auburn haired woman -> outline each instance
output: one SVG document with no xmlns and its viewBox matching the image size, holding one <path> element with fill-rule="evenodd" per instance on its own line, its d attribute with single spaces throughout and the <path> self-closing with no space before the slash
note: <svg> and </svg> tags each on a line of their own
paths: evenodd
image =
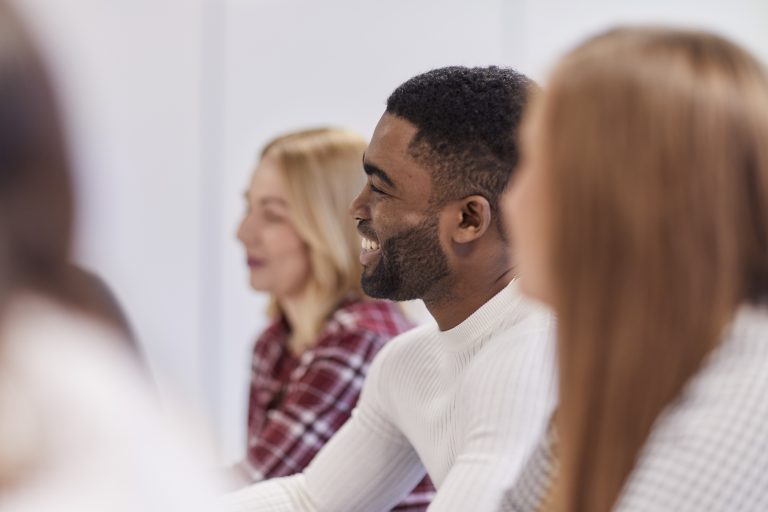
<svg viewBox="0 0 768 512">
<path fill-rule="evenodd" d="M 516 245 L 523 289 L 554 307 L 559 319 L 560 404 L 549 438 L 531 460 L 527 473 L 508 494 L 508 510 L 605 511 L 768 510 L 768 213 L 768 76 L 762 65 L 746 51 L 721 37 L 701 32 L 644 28 L 617 29 L 589 40 L 564 58 L 554 71 L 548 87 L 527 118 L 524 165 L 507 206 Z"/>
<path fill-rule="evenodd" d="M 324 128 L 294 132 L 277 138 L 265 146 L 246 195 L 247 210 L 237 234 L 246 252 L 251 288 L 271 294 L 270 314 L 273 320 L 254 345 L 248 421 L 247 455 L 238 468 L 248 483 L 301 472 L 325 443 L 346 422 L 357 401 L 369 364 L 387 340 L 412 327 L 395 303 L 366 298 L 361 289 L 360 238 L 348 213 L 349 206 L 366 181 L 361 162 L 367 143 L 363 138 L 347 129 Z M 433 495 L 431 484 L 425 480 L 398 510 L 425 510 Z"/>
</svg>

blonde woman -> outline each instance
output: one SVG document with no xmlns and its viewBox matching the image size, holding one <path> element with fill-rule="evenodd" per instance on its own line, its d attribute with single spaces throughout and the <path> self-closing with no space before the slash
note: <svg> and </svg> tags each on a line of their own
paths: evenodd
<svg viewBox="0 0 768 512">
<path fill-rule="evenodd" d="M 366 180 L 361 170 L 366 141 L 355 133 L 341 129 L 323 128 L 292 133 L 276 138 L 265 147 L 246 194 L 247 210 L 237 234 L 246 252 L 252 289 L 269 293 L 272 299 L 269 311 L 273 323 L 260 335 L 254 346 L 248 422 L 247 457 L 238 467 L 248 483 L 301 472 L 330 437 L 345 423 L 355 405 L 371 360 L 389 339 L 412 327 L 398 306 L 391 302 L 367 299 L 361 289 L 360 238 L 347 212 L 350 204 Z M 426 481 L 403 505 L 402 510 L 424 510 L 432 497 L 431 485 Z"/>
<path fill-rule="evenodd" d="M 527 472 L 509 494 L 506 510 L 607 511 L 768 511 L 768 186 L 768 73 L 754 57 L 729 41 L 707 33 L 645 28 L 618 29 L 594 38 L 572 52 L 556 67 L 548 88 L 526 121 L 524 162 L 508 208 L 518 254 L 522 289 L 554 306 L 559 320 L 560 403 L 551 437 L 530 461 Z"/>
</svg>

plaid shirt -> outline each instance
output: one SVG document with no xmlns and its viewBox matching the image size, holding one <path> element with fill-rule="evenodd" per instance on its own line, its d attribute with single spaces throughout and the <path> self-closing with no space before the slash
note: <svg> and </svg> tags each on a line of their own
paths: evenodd
<svg viewBox="0 0 768 512">
<path fill-rule="evenodd" d="M 613 510 L 623 512 L 659 512 L 664 511 L 687 512 L 720 511 L 761 512 L 768 510 L 768 376 L 768 308 L 745 306 L 739 311 L 722 344 L 714 350 L 701 370 L 689 381 L 680 397 L 668 407 L 658 419 Z M 530 458 L 520 478 L 507 494 L 501 508 L 503 512 L 533 512 L 538 510 L 558 465 L 556 454 L 557 434 L 551 429 Z"/>
<path fill-rule="evenodd" d="M 249 406 L 247 459 L 240 464 L 240 469 L 251 482 L 299 473 L 306 467 L 322 447 L 347 420 L 356 404 L 371 361 L 388 340 L 412 327 L 397 305 L 386 301 L 359 300 L 344 302 L 330 318 L 314 345 L 298 358 L 294 357 L 287 348 L 289 329 L 284 319 L 278 320 L 265 330 L 254 345 Z M 435 492 L 430 480 L 426 477 L 396 510 L 416 512 L 426 510 Z"/>
</svg>

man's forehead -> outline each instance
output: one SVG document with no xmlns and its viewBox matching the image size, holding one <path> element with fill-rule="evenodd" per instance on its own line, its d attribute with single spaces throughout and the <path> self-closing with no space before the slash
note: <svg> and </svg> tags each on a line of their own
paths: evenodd
<svg viewBox="0 0 768 512">
<path fill-rule="evenodd" d="M 380 119 L 374 131 L 373 140 L 378 140 L 390 143 L 400 144 L 407 147 L 415 134 L 417 133 L 418 129 L 414 124 L 407 120 L 389 113 L 384 113 Z"/>
<path fill-rule="evenodd" d="M 380 120 L 375 129 L 369 146 L 366 152 L 366 158 L 381 166 L 392 165 L 402 166 L 404 164 L 415 163 L 412 156 L 409 152 L 409 145 L 417 131 L 417 127 L 405 119 L 385 113 Z"/>
</svg>

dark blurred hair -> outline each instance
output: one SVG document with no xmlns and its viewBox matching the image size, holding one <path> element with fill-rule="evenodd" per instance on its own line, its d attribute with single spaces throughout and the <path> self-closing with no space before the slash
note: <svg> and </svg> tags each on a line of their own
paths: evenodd
<svg viewBox="0 0 768 512">
<path fill-rule="evenodd" d="M 65 289 L 69 291 L 68 303 L 103 320 L 107 320 L 120 332 L 130 348 L 137 354 L 141 352 L 129 319 L 111 289 L 98 275 L 75 264 L 70 264 L 67 274 Z"/>
<path fill-rule="evenodd" d="M 123 330 L 130 332 L 123 315 L 113 314 L 114 307 L 99 300 L 103 295 L 84 272 L 70 265 L 70 245 L 73 226 L 73 197 L 68 157 L 59 114 L 51 83 L 40 57 L 24 27 L 6 1 L 0 0 L 0 297 L 6 298 L 17 290 L 31 290 L 56 299 L 65 304 L 105 320 Z"/>
<path fill-rule="evenodd" d="M 66 295 L 66 290 L 62 289 L 69 254 L 73 215 L 72 196 L 67 157 L 59 117 L 50 82 L 38 54 L 19 20 L 5 1 L 0 1 L 0 279 L 6 290 L 17 287 L 30 287 L 56 295 Z"/>
</svg>

